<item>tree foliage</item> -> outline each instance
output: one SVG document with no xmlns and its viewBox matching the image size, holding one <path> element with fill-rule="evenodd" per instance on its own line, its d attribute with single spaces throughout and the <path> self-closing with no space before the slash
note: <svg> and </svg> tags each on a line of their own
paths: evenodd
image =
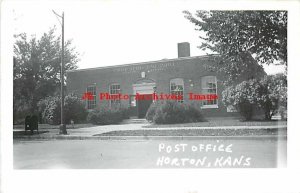
<svg viewBox="0 0 300 193">
<path fill-rule="evenodd" d="M 81 98 L 73 94 L 68 94 L 64 99 L 64 110 L 65 114 L 64 115 L 65 123 L 70 123 L 71 119 L 72 120 L 76 123 L 86 122 L 87 112 L 85 106 L 85 102 L 81 100 Z M 57 96 L 53 96 L 51 97 L 46 97 L 46 98 L 39 101 L 38 104 L 39 114 L 42 119 L 43 123 L 54 124 L 60 124 L 61 116 L 60 118 L 61 107 L 60 109 L 61 102 L 61 98 Z"/>
<path fill-rule="evenodd" d="M 87 118 L 87 122 L 97 125 L 104 125 L 117 124 L 121 122 L 125 119 L 129 119 L 128 112 L 129 114 L 129 112 L 128 108 L 120 107 L 116 107 L 114 108 L 105 108 L 95 109 L 89 112 Z"/>
<path fill-rule="evenodd" d="M 227 87 L 222 93 L 222 99 L 223 103 L 227 106 L 231 105 L 235 107 L 245 119 L 246 120 L 251 120 L 252 117 L 255 109 L 257 106 L 257 102 L 258 94 L 256 91 L 258 90 L 258 86 L 259 86 L 258 82 L 256 79 L 252 79 L 248 81 L 244 81 L 234 87 L 234 86 Z"/>
<path fill-rule="evenodd" d="M 225 71 L 233 75 L 240 73 L 241 67 L 247 65 L 247 58 L 244 57 L 248 54 L 252 55 L 259 64 L 270 64 L 279 61 L 287 66 L 287 11 L 197 11 L 194 17 L 189 11 L 184 11 L 185 17 L 197 27 L 196 30 L 200 31 L 200 39 L 203 41 L 199 48 L 203 50 L 207 50 L 221 55 L 222 65 L 218 67 L 221 71 Z"/>
<path fill-rule="evenodd" d="M 269 120 L 274 113 L 280 113 L 282 117 L 284 112 L 287 108 L 287 79 L 286 75 L 282 74 L 276 74 L 278 75 L 273 75 L 265 76 L 264 79 L 260 80 L 259 83 L 259 87 L 258 94 L 259 98 L 257 99 L 259 107 L 263 109 L 264 109 L 265 114 L 265 118 Z"/>
<path fill-rule="evenodd" d="M 286 75 L 282 74 L 278 74 L 276 75 L 269 75 L 260 80 L 254 79 L 248 81 L 244 81 L 237 85 L 228 87 L 222 92 L 222 99 L 223 103 L 227 106 L 231 105 L 235 107 L 247 121 L 251 119 L 255 109 L 262 109 L 264 112 L 266 120 L 270 120 L 272 116 L 279 112 L 282 116 L 287 107 L 287 82 Z"/>
<path fill-rule="evenodd" d="M 37 110 L 37 102 L 47 96 L 52 96 L 59 91 L 60 85 L 61 45 L 61 37 L 55 36 L 55 26 L 48 31 L 49 32 L 43 34 L 40 39 L 35 36 L 31 36 L 29 39 L 26 33 L 19 34 L 14 36 L 15 37 L 14 50 L 13 63 L 14 103 L 14 116 L 22 110 L 33 113 Z M 72 45 L 72 40 L 65 41 L 65 51 L 64 60 L 65 66 L 64 70 L 77 69 L 76 63 L 79 61 L 77 53 Z"/>
<path fill-rule="evenodd" d="M 194 104 L 184 103 L 179 103 L 175 101 L 158 101 L 156 102 L 151 104 L 150 108 L 148 110 L 146 115 L 146 119 L 150 122 L 152 122 L 158 124 L 166 124 L 183 123 L 196 122 L 205 121 L 204 117 L 199 107 Z"/>
</svg>

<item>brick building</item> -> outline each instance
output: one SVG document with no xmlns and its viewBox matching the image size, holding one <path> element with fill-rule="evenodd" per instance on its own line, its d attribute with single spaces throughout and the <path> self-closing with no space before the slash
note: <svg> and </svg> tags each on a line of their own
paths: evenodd
<svg viewBox="0 0 300 193">
<path fill-rule="evenodd" d="M 147 62 L 104 67 L 85 69 L 67 71 L 67 92 L 76 94 L 80 96 L 87 92 L 93 93 L 92 100 L 86 100 L 86 109 L 104 108 L 108 108 L 116 105 L 130 108 L 132 116 L 144 117 L 152 101 L 151 97 L 153 93 L 160 94 L 168 94 L 181 95 L 184 97 L 179 102 L 186 102 L 193 103 L 203 110 L 203 113 L 207 116 L 234 116 L 235 114 L 232 109 L 225 107 L 222 103 L 222 92 L 224 89 L 223 81 L 225 77 L 223 73 L 209 70 L 208 66 L 212 65 L 218 55 L 190 56 L 190 46 L 188 42 L 178 43 L 178 58 Z M 218 99 L 209 101 L 205 100 L 190 100 L 190 93 L 197 94 L 217 94 Z M 257 63 L 243 79 L 246 79 L 252 76 L 263 75 L 265 74 L 262 68 Z M 124 95 L 128 95 L 126 99 L 120 100 L 100 100 L 101 93 L 106 93 L 111 96 L 120 94 Z M 136 100 L 137 95 L 148 96 L 148 100 Z"/>
</svg>

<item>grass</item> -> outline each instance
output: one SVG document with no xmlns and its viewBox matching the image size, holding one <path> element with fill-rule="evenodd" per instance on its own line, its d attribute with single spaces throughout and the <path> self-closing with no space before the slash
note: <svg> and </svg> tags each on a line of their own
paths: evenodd
<svg viewBox="0 0 300 193">
<path fill-rule="evenodd" d="M 38 133 L 35 129 L 32 134 L 30 130 L 29 130 L 25 132 L 25 131 L 24 125 L 13 125 L 13 138 L 17 138 L 25 136 L 34 136 L 42 134 L 42 136 L 46 136 L 44 137 L 56 135 L 59 133 L 59 125 L 41 124 L 39 124 Z M 69 124 L 67 125 L 66 126 L 67 130 L 71 129 L 78 129 L 92 127 L 96 125 L 90 124 L 74 124 L 74 128 L 73 127 L 73 126 Z M 79 132 L 81 132 L 80 129 Z M 70 131 L 73 132 L 75 131 Z M 78 132 L 77 130 L 76 132 Z"/>
<path fill-rule="evenodd" d="M 88 123 L 86 124 L 74 124 L 74 128 L 73 128 L 71 124 L 67 124 L 66 127 L 67 129 L 75 129 L 84 128 L 91 127 L 95 126 L 95 125 Z M 39 130 L 44 130 L 59 129 L 59 125 L 42 124 L 37 125 L 39 126 Z M 25 126 L 23 125 L 13 125 L 13 129 L 16 130 L 16 129 L 20 130 L 21 129 L 25 129 Z"/>
<path fill-rule="evenodd" d="M 269 135 L 276 136 L 278 135 L 282 136 L 286 136 L 287 134 L 287 130 L 285 129 L 181 129 L 173 130 L 169 129 L 171 130 L 133 130 L 117 131 L 113 131 L 105 133 L 94 135 L 95 136 L 262 136 L 266 135 L 271 136 Z"/>
<path fill-rule="evenodd" d="M 279 121 L 275 120 L 269 121 L 241 121 L 237 119 L 227 118 L 211 118 L 207 120 L 209 121 L 203 122 L 188 123 L 178 124 L 154 124 L 143 126 L 145 128 L 163 128 L 182 127 L 207 127 L 236 126 L 270 126 L 283 125 L 287 125 L 287 121 Z"/>
</svg>

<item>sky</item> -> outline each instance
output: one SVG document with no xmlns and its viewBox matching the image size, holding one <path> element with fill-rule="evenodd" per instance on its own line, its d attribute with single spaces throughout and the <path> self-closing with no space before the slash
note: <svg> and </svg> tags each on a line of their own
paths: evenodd
<svg viewBox="0 0 300 193">
<path fill-rule="evenodd" d="M 186 19 L 181 11 L 188 10 L 193 13 L 197 10 L 201 9 L 201 4 L 189 3 L 186 1 L 175 1 L 171 4 L 160 1 L 141 1 L 133 3 L 125 3 L 121 1 L 114 1 L 105 0 L 101 1 L 88 1 L 85 3 L 77 1 L 73 2 L 55 3 L 17 2 L 12 5 L 13 29 L 13 33 L 16 34 L 24 32 L 28 34 L 35 34 L 38 38 L 56 24 L 57 35 L 60 35 L 61 29 L 59 21 L 52 11 L 53 10 L 60 14 L 64 11 L 65 17 L 65 39 L 72 39 L 74 45 L 79 53 L 80 62 L 77 64 L 80 69 L 96 67 L 117 65 L 168 59 L 177 58 L 177 43 L 182 42 L 189 42 L 191 47 L 191 56 L 205 55 L 207 53 L 197 48 L 201 43 L 199 36 L 200 32 L 195 30 L 195 26 Z M 283 71 L 283 67 L 271 65 L 273 66 L 264 66 L 267 73 L 272 74 Z"/>
</svg>

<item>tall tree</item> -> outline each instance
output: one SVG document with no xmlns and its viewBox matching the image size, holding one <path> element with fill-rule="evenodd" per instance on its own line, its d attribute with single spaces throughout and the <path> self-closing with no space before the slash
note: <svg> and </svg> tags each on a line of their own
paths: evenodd
<svg viewBox="0 0 300 193">
<path fill-rule="evenodd" d="M 34 113 L 37 109 L 37 104 L 39 100 L 44 98 L 47 96 L 52 96 L 58 92 L 60 87 L 60 76 L 61 54 L 61 37 L 55 36 L 56 27 L 53 27 L 38 40 L 34 35 L 28 38 L 26 33 L 15 35 L 13 66 L 14 73 L 13 77 L 14 89 L 14 114 L 27 108 L 27 111 Z M 64 58 L 65 66 L 64 70 L 77 69 L 76 63 L 79 61 L 78 54 L 72 44 L 72 40 L 65 41 L 65 53 Z"/>
<path fill-rule="evenodd" d="M 260 64 L 270 64 L 278 62 L 287 65 L 287 11 L 196 11 L 195 17 L 188 11 L 184 11 L 185 18 L 197 26 L 196 30 L 201 31 L 200 36 L 202 43 L 199 48 L 203 50 L 208 50 L 214 53 L 220 54 L 222 63 L 218 68 L 219 69 L 232 75 L 234 80 L 236 75 L 243 71 L 243 67 L 247 66 L 246 56 L 250 54 Z"/>
</svg>

